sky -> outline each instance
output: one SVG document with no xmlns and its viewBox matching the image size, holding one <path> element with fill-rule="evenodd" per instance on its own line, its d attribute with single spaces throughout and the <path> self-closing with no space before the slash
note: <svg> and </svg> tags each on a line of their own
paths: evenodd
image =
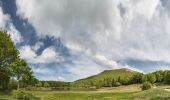
<svg viewBox="0 0 170 100">
<path fill-rule="evenodd" d="M 14 42 L 20 53 L 20 57 L 26 60 L 29 65 L 33 70 L 36 77 L 41 80 L 69 81 L 73 81 L 93 75 L 97 74 L 105 70 L 109 70 L 121 68 L 127 68 L 144 73 L 148 73 L 157 70 L 163 70 L 170 69 L 170 0 L 0 0 L 0 28 L 7 31 L 11 36 L 13 42 Z"/>
</svg>

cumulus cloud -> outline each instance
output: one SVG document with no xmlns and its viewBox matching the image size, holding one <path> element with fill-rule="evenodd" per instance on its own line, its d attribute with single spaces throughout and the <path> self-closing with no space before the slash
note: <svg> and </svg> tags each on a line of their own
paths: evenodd
<svg viewBox="0 0 170 100">
<path fill-rule="evenodd" d="M 43 76 L 45 77 L 39 79 L 43 80 L 48 80 L 61 81 L 65 81 L 65 78 L 64 77 L 51 75 L 52 76 Z"/>
<path fill-rule="evenodd" d="M 22 42 L 22 37 L 20 33 L 15 27 L 12 22 L 9 15 L 8 14 L 4 14 L 1 5 L 0 7 L 0 28 L 3 30 L 7 30 L 8 34 L 10 34 L 12 40 L 15 44 L 18 43 Z"/>
<path fill-rule="evenodd" d="M 119 68 L 126 67 L 134 69 L 133 67 L 126 65 L 119 64 L 117 61 L 120 61 L 126 59 L 134 59 L 154 61 L 161 61 L 170 62 L 170 53 L 169 48 L 170 50 L 169 42 L 170 44 L 170 28 L 169 30 L 170 23 L 170 19 L 167 8 L 163 2 L 163 0 L 99 0 L 48 0 L 50 1 L 42 0 L 41 1 L 35 0 L 16 0 L 17 10 L 17 14 L 22 18 L 27 20 L 35 29 L 39 37 L 42 38 L 46 36 L 50 36 L 61 39 L 63 44 L 69 49 L 71 54 L 74 55 L 82 54 L 84 55 L 80 62 L 84 62 L 81 66 L 87 65 L 91 62 L 97 64 L 95 68 L 100 70 L 101 65 L 105 68 Z M 81 69 L 81 68 L 74 67 L 72 70 Z M 75 64 L 81 64 L 75 61 Z M 88 61 L 85 65 L 86 58 Z"/>
<path fill-rule="evenodd" d="M 40 44 L 41 45 L 43 44 L 39 42 L 37 43 L 33 46 L 27 45 L 20 47 L 19 52 L 20 50 L 20 56 L 24 59 L 28 61 L 28 62 L 32 64 L 43 63 L 53 63 L 59 61 L 63 60 L 62 59 L 62 58 L 58 52 L 56 51 L 54 47 L 49 47 L 44 49 L 40 55 L 37 55 L 36 50 L 39 50 L 36 48 L 40 48 Z"/>
</svg>

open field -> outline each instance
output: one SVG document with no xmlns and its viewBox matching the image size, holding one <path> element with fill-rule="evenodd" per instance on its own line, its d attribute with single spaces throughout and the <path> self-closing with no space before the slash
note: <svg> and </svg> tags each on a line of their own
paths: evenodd
<svg viewBox="0 0 170 100">
<path fill-rule="evenodd" d="M 143 91 L 140 90 L 140 85 L 130 85 L 128 86 L 123 86 L 112 88 L 103 88 L 96 91 L 28 91 L 28 92 L 33 94 L 42 99 L 40 100 L 170 100 L 170 91 L 169 93 L 166 89 L 170 86 L 159 86 L 155 88 L 149 90 Z M 12 98 L 11 94 L 4 93 L 0 93 L 0 100 L 16 100 Z"/>
</svg>

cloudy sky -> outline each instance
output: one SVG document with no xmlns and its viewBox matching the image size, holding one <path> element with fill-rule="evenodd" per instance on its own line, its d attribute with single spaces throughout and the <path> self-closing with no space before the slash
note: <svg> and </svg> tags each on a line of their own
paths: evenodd
<svg viewBox="0 0 170 100">
<path fill-rule="evenodd" d="M 0 0 L 0 28 L 7 30 L 20 52 L 20 56 L 25 59 L 33 70 L 35 75 L 38 79 L 45 80 L 72 81 L 99 73 L 104 70 L 107 70 L 121 68 L 127 68 L 146 73 L 161 69 L 170 69 L 170 0 Z"/>
</svg>

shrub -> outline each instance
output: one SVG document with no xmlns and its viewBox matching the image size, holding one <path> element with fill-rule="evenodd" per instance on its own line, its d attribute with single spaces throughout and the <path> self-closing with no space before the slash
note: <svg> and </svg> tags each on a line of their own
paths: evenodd
<svg viewBox="0 0 170 100">
<path fill-rule="evenodd" d="M 8 84 L 8 89 L 11 90 L 13 89 L 17 89 L 17 86 L 18 84 L 16 80 L 10 80 L 10 82 Z"/>
<path fill-rule="evenodd" d="M 23 99 L 24 95 L 25 95 L 24 91 L 20 90 L 15 90 L 17 91 L 13 91 L 13 97 L 19 99 Z"/>
<path fill-rule="evenodd" d="M 16 90 L 14 91 L 13 92 L 13 97 L 17 99 L 26 100 L 40 100 L 40 98 L 38 98 L 33 95 L 29 93 L 24 92 L 26 91 L 20 90 Z"/>
<path fill-rule="evenodd" d="M 114 86 L 117 87 L 121 85 L 121 83 L 119 82 L 115 82 Z"/>
<path fill-rule="evenodd" d="M 145 82 L 143 83 L 141 88 L 143 89 L 141 90 L 147 90 L 152 88 L 152 84 L 149 82 Z"/>
</svg>

